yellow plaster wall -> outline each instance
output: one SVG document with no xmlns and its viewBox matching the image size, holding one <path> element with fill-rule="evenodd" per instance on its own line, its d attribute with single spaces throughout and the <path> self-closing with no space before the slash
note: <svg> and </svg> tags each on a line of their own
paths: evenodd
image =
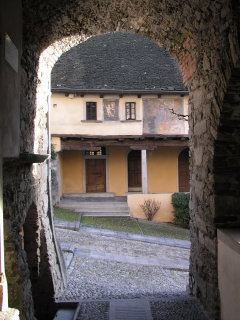
<svg viewBox="0 0 240 320">
<path fill-rule="evenodd" d="M 108 162 L 108 178 L 109 192 L 113 192 L 118 196 L 125 196 L 125 195 L 127 191 L 127 158 L 128 148 L 116 147 L 117 148 L 111 147 L 108 152 L 109 153 Z"/>
<path fill-rule="evenodd" d="M 62 152 L 62 172 L 63 180 L 62 192 L 65 193 L 82 193 L 83 191 L 83 161 L 82 152 L 80 151 L 68 151 L 66 152 Z"/>
<path fill-rule="evenodd" d="M 127 198 L 129 209 L 130 215 L 135 218 L 144 219 L 146 219 L 146 217 L 143 212 L 144 211 L 140 208 L 140 204 L 143 204 L 145 199 L 155 199 L 155 200 L 160 202 L 161 203 L 159 211 L 156 214 L 153 219 L 154 222 L 173 222 L 173 212 L 172 214 L 173 208 L 171 202 L 172 193 L 163 193 L 161 194 L 128 194 Z"/>
<path fill-rule="evenodd" d="M 159 193 L 178 192 L 178 155 L 180 151 L 180 148 L 172 148 L 162 147 L 152 151 L 148 151 L 148 193 Z"/>
</svg>

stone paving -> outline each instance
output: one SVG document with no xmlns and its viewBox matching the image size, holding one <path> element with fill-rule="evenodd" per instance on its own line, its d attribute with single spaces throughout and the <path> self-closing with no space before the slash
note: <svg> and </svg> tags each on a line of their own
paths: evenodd
<svg viewBox="0 0 240 320">
<path fill-rule="evenodd" d="M 175 297 L 176 303 L 181 310 L 181 305 L 178 300 L 185 299 L 184 303 L 188 308 L 189 317 L 171 318 L 172 319 L 206 319 L 200 310 L 196 300 L 191 305 L 190 300 L 193 299 L 186 294 L 186 288 L 188 283 L 189 245 L 187 241 L 178 240 L 175 247 L 171 240 L 163 239 L 163 244 L 148 242 L 146 237 L 142 237 L 143 242 L 119 237 L 119 232 L 104 235 L 104 229 L 99 233 L 90 228 L 81 228 L 77 231 L 56 228 L 56 233 L 64 254 L 68 269 L 68 286 L 62 294 L 55 299 L 59 302 L 71 302 L 76 301 L 80 302 L 79 317 L 77 315 L 76 319 L 104 319 L 102 320 L 110 319 L 108 314 L 110 302 L 117 299 L 144 299 L 149 301 L 154 319 L 169 319 L 165 316 L 170 305 L 174 306 L 174 301 L 169 297 Z M 159 306 L 164 303 L 165 308 Z M 196 317 L 197 313 L 201 317 Z"/>
</svg>

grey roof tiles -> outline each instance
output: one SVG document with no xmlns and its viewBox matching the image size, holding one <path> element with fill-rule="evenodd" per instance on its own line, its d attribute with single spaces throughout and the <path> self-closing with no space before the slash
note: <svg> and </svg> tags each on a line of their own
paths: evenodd
<svg viewBox="0 0 240 320">
<path fill-rule="evenodd" d="M 176 61 L 169 53 L 147 38 L 140 35 L 126 33 L 116 32 L 95 36 L 74 47 L 62 55 L 55 65 L 52 71 L 52 91 L 59 91 L 68 92 L 75 91 L 86 92 L 90 91 L 103 92 L 107 91 L 112 92 L 129 92 L 133 91 L 140 92 L 186 92 L 187 90 L 183 84 L 181 75 Z"/>
</svg>

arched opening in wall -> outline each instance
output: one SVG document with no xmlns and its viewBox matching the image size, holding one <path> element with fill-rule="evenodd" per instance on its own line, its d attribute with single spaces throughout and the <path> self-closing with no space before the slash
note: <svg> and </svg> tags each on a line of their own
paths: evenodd
<svg viewBox="0 0 240 320">
<path fill-rule="evenodd" d="M 120 30 L 141 33 L 163 45 L 177 57 L 185 80 L 191 89 L 190 98 L 193 104 L 191 120 L 191 149 L 193 165 L 196 171 L 193 175 L 195 183 L 192 193 L 193 220 L 191 234 L 193 241 L 191 256 L 192 275 L 195 281 L 193 292 L 201 298 L 207 308 L 216 314 L 217 300 L 214 295 L 218 290 L 216 278 L 216 240 L 215 235 L 216 229 L 213 220 L 215 213 L 213 187 L 212 148 L 215 135 L 215 125 L 219 116 L 222 92 L 227 75 L 230 71 L 231 59 L 234 59 L 234 50 L 238 45 L 236 38 L 237 29 L 234 25 L 231 10 L 232 1 L 223 2 L 213 6 L 211 1 L 205 1 L 204 6 L 200 6 L 197 2 L 177 4 L 163 1 L 155 1 L 152 5 L 145 1 L 131 3 L 123 1 L 103 1 L 97 5 L 90 1 L 85 2 L 76 0 L 71 1 L 51 2 L 45 0 L 27 1 L 22 1 L 23 9 L 24 31 L 22 65 L 21 76 L 24 83 L 22 87 L 21 112 L 21 153 L 32 153 L 34 120 L 36 109 L 38 114 L 36 118 L 35 126 L 43 129 L 35 139 L 35 152 L 47 154 L 46 148 L 47 142 L 46 126 L 48 86 L 44 87 L 44 76 L 48 77 L 51 69 L 51 63 L 46 62 L 46 69 L 37 74 L 39 56 L 47 46 L 56 40 L 68 35 L 80 33 L 90 36 L 100 32 L 106 32 Z M 17 235 L 16 255 L 22 262 L 21 245 L 18 232 L 19 216 L 24 210 L 16 204 L 18 202 L 28 208 L 28 199 L 36 192 L 39 199 L 36 203 L 46 237 L 48 249 L 45 259 L 55 287 L 55 294 L 59 291 L 62 278 L 57 270 L 58 266 L 52 236 L 51 217 L 49 213 L 48 196 L 50 190 L 46 182 L 46 169 L 42 174 L 40 183 L 27 193 L 27 187 L 22 184 L 29 176 L 30 166 L 25 164 L 27 174 L 20 167 L 17 173 L 19 177 L 17 185 L 22 193 L 15 190 L 15 180 L 9 174 L 5 175 L 11 179 L 12 193 L 6 188 L 8 210 L 12 213 L 12 229 Z M 28 292 L 30 287 L 23 282 L 28 278 L 27 273 L 19 275 L 22 280 L 14 283 L 24 284 L 22 292 Z M 82 182 L 81 170 L 76 166 L 75 174 Z M 147 154 L 151 155 L 153 146 L 146 145 Z M 166 172 L 162 171 L 157 177 L 159 183 Z M 55 59 L 52 48 L 48 52 L 50 58 Z M 23 305 L 28 306 L 26 295 L 22 294 L 24 301 Z M 123 177 L 120 173 L 115 181 L 119 182 Z M 36 92 L 38 92 L 37 108 L 35 104 Z M 152 166 L 153 161 L 149 159 L 148 165 Z M 62 173 L 66 175 L 66 170 L 62 167 Z M 153 179 L 150 173 L 148 180 Z M 124 148 L 118 151 L 124 153 Z M 196 130 L 192 130 L 196 124 Z M 110 167 L 114 168 L 113 162 Z M 175 172 L 177 166 L 175 161 Z"/>
<path fill-rule="evenodd" d="M 188 145 L 188 129 L 184 121 L 179 120 L 175 113 L 186 114 L 188 106 L 188 92 L 182 81 L 176 62 L 168 52 L 146 38 L 139 35 L 117 32 L 93 37 L 67 51 L 61 56 L 52 69 L 51 126 L 53 151 L 58 153 L 61 186 L 56 190 L 61 190 L 60 200 L 55 211 L 55 217 L 61 217 L 59 211 L 66 208 L 81 214 L 82 225 L 95 227 L 106 219 L 116 220 L 106 228 L 118 228 L 125 234 L 129 230 L 147 237 L 152 233 L 146 230 L 161 227 L 160 222 L 172 222 L 171 194 L 177 191 L 178 175 L 176 171 L 179 149 Z M 61 230 L 61 221 L 56 222 L 57 237 L 62 244 L 64 255 L 73 258 L 66 260 L 70 279 L 69 286 L 64 293 L 58 296 L 58 301 L 66 299 L 89 299 L 92 295 L 96 298 L 111 298 L 118 297 L 131 298 L 145 294 L 155 295 L 163 293 L 160 284 L 163 278 L 157 276 L 157 269 L 161 274 L 162 267 L 160 261 L 162 246 L 158 247 L 159 251 L 156 255 L 158 262 L 146 265 L 140 261 L 145 254 L 149 258 L 149 253 L 154 251 L 154 245 L 125 240 L 125 247 L 121 247 L 119 240 L 114 233 L 112 239 L 107 239 L 98 234 L 99 230 L 95 229 L 96 234 Z M 179 249 L 182 253 L 180 270 L 174 270 L 179 279 L 178 285 L 170 288 L 178 293 L 187 286 L 189 245 Z M 160 203 L 160 208 L 150 224 L 134 218 L 146 219 L 141 206 L 147 198 L 152 203 Z M 107 164 L 104 168 L 107 190 L 98 190 L 97 184 L 102 175 L 102 170 L 95 163 L 106 159 Z M 135 249 L 143 252 L 134 263 L 129 263 Z M 188 239 L 188 231 L 174 227 L 174 231 L 178 230 L 184 239 Z M 174 259 L 166 268 L 166 277 L 171 277 L 170 264 L 176 267 Z M 171 70 L 171 77 L 166 81 L 169 71 L 162 67 L 167 64 Z M 92 259 L 89 255 L 92 250 L 96 250 L 98 257 Z M 71 250 L 64 245 L 66 237 L 72 246 Z M 89 177 L 98 177 L 91 180 L 91 189 L 88 188 Z M 85 161 L 94 161 L 93 169 Z M 148 271 L 152 274 L 151 281 L 147 280 Z M 102 253 L 106 247 L 110 248 L 103 257 Z M 65 211 L 66 219 L 73 213 Z M 72 222 L 73 228 L 78 228 L 77 222 Z M 173 254 L 174 248 L 168 248 Z M 129 254 L 124 256 L 125 249 Z M 139 284 L 139 273 L 142 280 Z M 95 274 L 92 281 L 91 274 Z"/>
<path fill-rule="evenodd" d="M 190 192 L 190 181 L 189 162 L 189 149 L 187 148 L 180 152 L 178 159 L 178 188 L 179 192 Z"/>
<path fill-rule="evenodd" d="M 139 150 L 132 150 L 128 155 L 128 191 L 131 192 L 138 192 L 142 191 L 142 176 L 141 171 L 142 173 L 141 162 L 141 151 Z"/>
</svg>

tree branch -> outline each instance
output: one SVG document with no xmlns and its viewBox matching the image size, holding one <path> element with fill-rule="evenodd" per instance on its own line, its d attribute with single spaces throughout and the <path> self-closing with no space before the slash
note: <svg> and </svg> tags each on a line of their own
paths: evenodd
<svg viewBox="0 0 240 320">
<path fill-rule="evenodd" d="M 171 113 L 176 116 L 178 116 L 176 117 L 180 120 L 188 121 L 189 115 L 185 115 L 176 113 L 172 108 L 168 108 Z"/>
</svg>

